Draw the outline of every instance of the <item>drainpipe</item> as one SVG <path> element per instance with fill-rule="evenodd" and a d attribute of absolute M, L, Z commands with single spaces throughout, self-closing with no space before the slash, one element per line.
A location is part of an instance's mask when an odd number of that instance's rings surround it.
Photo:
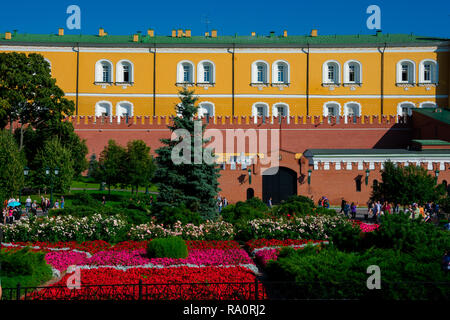
<path fill-rule="evenodd" d="M 383 116 L 384 112 L 384 53 L 386 48 L 386 44 L 385 42 L 382 52 L 379 48 L 379 52 L 381 53 L 381 67 L 380 74 L 381 72 L 380 91 L 380 106 L 381 116 Z"/>
<path fill-rule="evenodd" d="M 309 116 L 309 61 L 310 55 L 309 57 L 310 52 L 309 43 L 307 43 L 308 50 L 307 53 L 307 70 L 306 87 L 306 106 L 307 116 Z"/>
<path fill-rule="evenodd" d="M 156 114 L 156 42 L 154 42 L 154 50 L 152 51 L 150 50 L 151 53 L 153 53 L 153 116 L 157 115 Z"/>
<path fill-rule="evenodd" d="M 77 46 L 77 50 L 76 51 L 74 47 L 73 50 L 74 51 L 75 51 L 77 55 L 76 73 L 76 116 L 78 116 L 78 107 L 79 89 L 79 51 L 80 51 L 79 47 L 79 43 L 77 43 L 76 48 Z"/>
<path fill-rule="evenodd" d="M 235 70 L 235 58 L 234 60 L 235 52 L 235 45 L 233 42 L 233 50 L 227 49 L 227 52 L 232 54 L 232 115 L 234 118 L 235 110 Z"/>

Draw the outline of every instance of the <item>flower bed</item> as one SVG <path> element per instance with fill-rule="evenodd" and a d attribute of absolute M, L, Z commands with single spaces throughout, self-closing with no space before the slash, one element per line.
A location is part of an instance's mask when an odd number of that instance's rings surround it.
<path fill-rule="evenodd" d="M 128 239 L 134 241 L 146 241 L 156 238 L 175 236 L 179 236 L 186 240 L 230 240 L 234 238 L 235 234 L 233 225 L 224 221 L 214 222 L 208 221 L 198 226 L 191 224 L 187 224 L 183 225 L 179 222 L 174 224 L 173 228 L 167 228 L 152 221 L 146 224 L 134 226 L 129 225 L 124 218 L 119 215 L 113 216 L 103 216 L 98 213 L 88 217 L 82 217 L 64 216 L 31 218 L 25 217 L 14 223 L 0 226 L 3 231 L 5 241 L 39 241 L 44 242 L 73 241 L 82 242 L 92 240 L 103 240 L 111 242 L 120 242 L 121 240 Z"/>
<path fill-rule="evenodd" d="M 142 299 L 151 300 L 155 299 L 174 300 L 213 300 L 254 299 L 255 293 L 255 287 L 248 284 L 255 282 L 255 275 L 246 269 L 241 267 L 220 268 L 216 267 L 195 268 L 191 267 L 179 267 L 162 269 L 134 268 L 124 271 L 111 268 L 82 270 L 81 275 L 82 288 L 72 290 L 65 288 L 69 275 L 64 276 L 60 281 L 41 291 L 33 294 L 31 298 L 58 300 L 73 299 L 90 299 L 101 300 L 106 299 L 137 300 L 139 293 L 137 284 L 142 280 Z M 88 285 L 116 285 L 112 286 L 88 288 Z M 261 289 L 259 291 L 259 299 L 267 298 Z M 95 295 L 91 291 L 95 289 Z M 185 284 L 178 286 L 174 284 Z M 162 284 L 172 284 L 167 286 Z M 187 285 L 192 283 L 196 285 Z"/>
<path fill-rule="evenodd" d="M 378 224 L 368 224 L 358 220 L 352 220 L 353 225 L 355 226 L 359 226 L 362 232 L 371 232 L 376 230 L 381 226 Z"/>
<path fill-rule="evenodd" d="M 328 244 L 328 241 L 318 240 L 309 240 L 303 239 L 299 240 L 291 239 L 282 240 L 272 239 L 259 239 L 255 240 L 247 241 L 246 245 L 251 253 L 260 264 L 264 267 L 266 266 L 269 260 L 277 260 L 278 255 L 283 247 L 291 247 L 296 250 L 301 249 L 308 245 L 315 245 Z"/>

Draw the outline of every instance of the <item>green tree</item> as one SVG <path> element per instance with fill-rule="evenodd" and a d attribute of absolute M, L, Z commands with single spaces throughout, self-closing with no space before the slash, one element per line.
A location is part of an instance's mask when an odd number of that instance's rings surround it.
<path fill-rule="evenodd" d="M 69 192 L 71 183 L 75 173 L 72 164 L 71 152 L 61 144 L 57 137 L 46 141 L 43 146 L 38 151 L 33 164 L 36 170 L 30 172 L 36 186 L 40 188 L 50 189 L 53 184 L 53 191 L 64 193 Z M 59 171 L 57 176 L 54 171 L 57 167 Z M 47 169 L 49 169 L 49 174 L 45 174 Z"/>
<path fill-rule="evenodd" d="M 384 165 L 384 169 L 382 171 L 382 182 L 373 187 L 371 198 L 374 200 L 382 200 L 403 205 L 410 204 L 414 202 L 419 203 L 424 203 L 430 201 L 439 201 L 445 193 L 445 189 L 442 184 L 436 185 L 435 177 L 429 174 L 425 168 L 413 165 L 404 167 L 398 166 L 388 160 Z"/>
<path fill-rule="evenodd" d="M 126 172 L 126 158 L 127 154 L 125 148 L 121 146 L 116 144 L 115 140 L 109 140 L 107 145 L 101 153 L 99 158 L 98 169 L 95 173 L 95 177 L 99 182 L 106 182 L 110 195 L 111 187 L 124 182 L 123 172 Z"/>
<path fill-rule="evenodd" d="M 1 201 L 13 195 L 17 194 L 19 190 L 23 187 L 24 181 L 24 176 L 23 171 L 25 164 L 25 158 L 22 152 L 20 152 L 14 139 L 10 132 L 4 130 L 0 130 L 0 193 Z"/>
<path fill-rule="evenodd" d="M 98 164 L 99 166 L 95 153 L 93 153 L 90 158 L 89 163 L 87 176 L 90 177 L 94 177 L 95 175 L 95 173 L 98 169 Z"/>
<path fill-rule="evenodd" d="M 155 209 L 160 210 L 165 206 L 179 206 L 183 203 L 186 208 L 194 212 L 198 212 L 205 219 L 213 219 L 217 217 L 216 202 L 215 198 L 219 190 L 218 185 L 219 169 L 216 164 L 209 164 L 204 161 L 199 162 L 194 159 L 195 153 L 201 151 L 201 155 L 205 155 L 205 148 L 204 146 L 207 141 L 203 139 L 203 135 L 206 125 L 201 125 L 201 136 L 195 136 L 194 128 L 196 125 L 193 118 L 197 112 L 198 107 L 196 105 L 197 98 L 193 96 L 193 92 L 185 88 L 179 92 L 181 102 L 176 107 L 177 115 L 173 120 L 173 125 L 168 128 L 173 132 L 179 129 L 184 129 L 185 136 L 178 139 L 180 140 L 160 139 L 164 146 L 156 150 L 158 157 L 156 158 L 157 168 L 153 181 L 157 183 L 159 192 L 158 197 L 158 201 L 155 205 Z M 188 163 L 182 163 L 176 164 L 172 159 L 172 153 L 176 145 L 183 143 L 191 147 L 188 155 L 187 153 Z M 194 148 L 196 138 L 197 145 L 200 144 L 201 148 Z M 197 126 L 201 122 L 197 120 Z"/>
<path fill-rule="evenodd" d="M 64 97 L 64 93 L 56 84 L 56 80 L 51 77 L 49 64 L 42 55 L 33 53 L 28 54 L 12 52 L 10 53 L 0 53 L 0 128 L 5 128 L 6 124 L 10 124 L 10 130 L 13 131 L 13 123 L 18 120 L 21 133 L 23 133 L 24 126 L 30 125 L 35 127 L 42 122 L 61 121 L 74 110 L 74 103 Z M 19 149 L 22 149 L 23 145 L 22 134 L 20 136 Z"/>
<path fill-rule="evenodd" d="M 133 186 L 135 189 L 137 195 L 139 186 L 149 187 L 153 174 L 155 170 L 155 166 L 153 162 L 153 158 L 150 154 L 150 147 L 147 146 L 144 141 L 140 140 L 134 140 L 128 142 L 125 162 L 126 162 L 126 171 L 123 176 L 126 178 L 126 184 Z"/>

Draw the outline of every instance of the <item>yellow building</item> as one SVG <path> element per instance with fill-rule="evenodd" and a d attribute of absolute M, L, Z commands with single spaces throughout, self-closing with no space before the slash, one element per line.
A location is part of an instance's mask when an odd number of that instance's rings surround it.
<path fill-rule="evenodd" d="M 0 35 L 0 52 L 41 53 L 50 64 L 52 75 L 68 97 L 75 102 L 77 115 L 133 116 L 174 115 L 179 90 L 183 85 L 192 88 L 199 97 L 200 115 L 219 116 L 306 116 L 339 115 L 343 116 L 362 115 L 400 115 L 411 112 L 412 108 L 449 107 L 449 64 L 450 40 L 397 34 L 319 36 L 316 29 L 306 36 L 288 36 L 286 31 L 281 35 L 221 36 L 215 30 L 202 36 L 191 36 L 191 30 L 174 30 L 170 36 L 156 36 L 153 30 L 129 36 L 113 36 L 100 29 L 98 35 L 65 35 L 61 28 L 56 35 L 19 34 L 7 32 Z"/>

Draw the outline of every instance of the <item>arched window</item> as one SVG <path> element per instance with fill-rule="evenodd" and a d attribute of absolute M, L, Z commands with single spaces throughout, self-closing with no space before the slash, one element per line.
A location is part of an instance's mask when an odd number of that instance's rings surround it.
<path fill-rule="evenodd" d="M 280 117 L 279 119 L 281 120 L 281 117 L 287 117 L 286 118 L 287 123 L 289 123 L 289 107 L 287 104 L 283 103 L 277 103 L 273 105 L 272 112 L 272 116 L 275 118 Z"/>
<path fill-rule="evenodd" d="M 331 61 L 326 61 L 323 65 L 323 81 L 322 79 L 323 84 L 327 85 L 339 85 L 340 83 L 340 65 L 337 61 L 333 61 L 329 60 Z"/>
<path fill-rule="evenodd" d="M 347 102 L 344 106 L 344 110 L 345 122 L 351 122 L 356 123 L 356 118 L 361 116 L 361 105 L 357 102 Z"/>
<path fill-rule="evenodd" d="M 413 61 L 409 60 L 402 60 L 398 62 L 397 67 L 397 84 L 414 84 L 415 82 L 415 64 Z"/>
<path fill-rule="evenodd" d="M 205 60 L 206 61 L 201 61 L 198 65 L 197 78 L 197 82 L 200 84 L 214 84 L 215 82 L 215 67 L 213 62 Z"/>
<path fill-rule="evenodd" d="M 415 104 L 411 102 L 401 102 L 403 103 L 399 103 L 397 109 L 397 114 L 400 116 L 411 116 L 412 114 L 412 109 L 416 108 Z"/>
<path fill-rule="evenodd" d="M 195 77 L 194 76 L 194 65 L 192 62 L 185 60 L 187 61 L 182 61 L 178 63 L 177 70 L 177 85 L 184 85 L 189 84 L 193 85 Z"/>
<path fill-rule="evenodd" d="M 118 118 L 118 120 L 119 124 L 121 120 L 120 117 L 124 117 L 126 122 L 128 117 L 132 117 L 133 115 L 133 104 L 130 102 L 126 101 L 122 101 L 122 102 L 117 103 L 116 108 L 116 114 Z"/>
<path fill-rule="evenodd" d="M 422 84 L 437 84 L 438 82 L 438 65 L 436 61 L 429 59 L 420 62 L 419 69 L 419 83 Z"/>
<path fill-rule="evenodd" d="M 95 108 L 95 116 L 100 117 L 106 117 L 111 118 L 112 116 L 112 106 L 111 102 L 107 101 L 100 101 L 96 103 Z"/>
<path fill-rule="evenodd" d="M 52 65 L 50 60 L 46 58 L 43 59 L 49 64 L 50 76 L 52 73 Z"/>
<path fill-rule="evenodd" d="M 205 117 L 207 120 L 208 122 L 209 120 L 209 118 L 214 116 L 214 104 L 210 102 L 202 102 L 199 104 L 198 113 L 198 117 L 201 118 Z"/>
<path fill-rule="evenodd" d="M 289 66 L 288 62 L 281 60 L 277 61 L 275 61 L 272 66 L 272 83 L 275 84 L 286 84 L 286 85 L 290 83 L 290 73 Z"/>
<path fill-rule="evenodd" d="M 362 82 L 362 70 L 361 63 L 355 60 L 351 60 L 344 63 L 344 83 L 347 84 L 361 84 Z"/>
<path fill-rule="evenodd" d="M 435 102 L 427 101 L 428 102 L 423 102 L 418 106 L 421 108 L 433 109 L 438 107 L 436 103 Z"/>
<path fill-rule="evenodd" d="M 270 81 L 268 81 L 269 77 L 268 70 L 268 63 L 265 61 L 255 61 L 252 65 L 252 83 L 257 84 L 266 84 Z"/>
<path fill-rule="evenodd" d="M 341 111 L 341 107 L 339 103 L 337 102 L 326 102 L 323 107 L 323 116 L 325 117 L 330 117 L 332 116 L 336 117 L 340 116 Z M 331 119 L 329 118 L 328 119 L 329 124 L 331 121 Z"/>
<path fill-rule="evenodd" d="M 117 63 L 117 69 L 116 67 L 117 72 L 116 77 L 116 82 L 119 83 L 132 84 L 134 81 L 134 70 L 133 65 L 130 61 L 126 60 L 122 60 Z"/>
<path fill-rule="evenodd" d="M 113 81 L 113 66 L 111 62 L 107 60 L 100 60 L 96 63 L 95 70 L 95 82 L 100 84 L 105 83 L 112 83 Z"/>
<path fill-rule="evenodd" d="M 269 117 L 269 107 L 267 103 L 255 103 L 252 107 L 252 115 L 254 118 L 254 122 L 257 123 L 258 117 L 262 117 L 263 121 L 264 122 L 265 122 L 267 117 Z"/>

